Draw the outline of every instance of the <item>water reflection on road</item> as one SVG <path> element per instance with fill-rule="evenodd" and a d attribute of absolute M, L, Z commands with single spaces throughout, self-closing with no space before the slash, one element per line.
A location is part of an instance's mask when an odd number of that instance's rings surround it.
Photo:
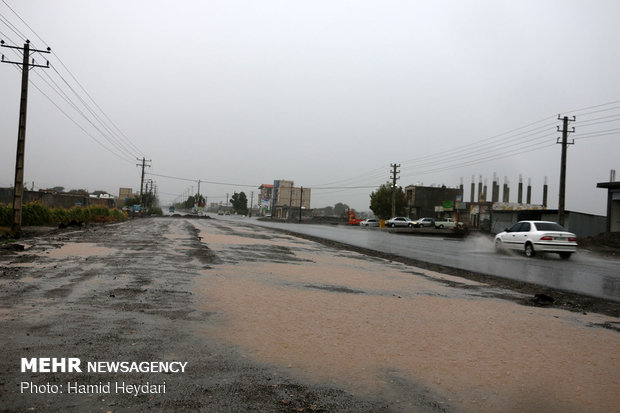
<path fill-rule="evenodd" d="M 531 259 L 519 254 L 496 254 L 491 239 L 483 235 L 471 236 L 463 240 L 457 240 L 440 237 L 392 233 L 382 230 L 355 227 L 274 223 L 246 219 L 244 222 L 270 227 L 278 228 L 344 243 L 355 246 L 393 254 L 422 261 L 550 287 L 596 297 L 620 301 L 620 260 L 605 258 L 586 251 L 578 251 L 570 260 L 564 261 L 554 254 L 548 254 Z"/>

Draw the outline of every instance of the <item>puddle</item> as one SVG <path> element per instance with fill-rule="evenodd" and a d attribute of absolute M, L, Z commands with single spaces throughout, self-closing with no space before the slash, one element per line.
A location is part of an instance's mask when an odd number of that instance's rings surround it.
<path fill-rule="evenodd" d="M 219 321 L 202 333 L 240 347 L 247 357 L 276 366 L 306 380 L 337 385 L 357 394 L 371 396 L 417 397 L 410 389 L 428 389 L 459 410 L 474 412 L 523 411 L 565 412 L 570 411 L 612 411 L 617 408 L 620 385 L 620 333 L 587 326 L 610 321 L 610 317 L 569 313 L 561 310 L 524 307 L 504 300 L 472 298 L 463 290 L 432 281 L 429 277 L 476 285 L 459 278 L 399 264 L 330 255 L 330 251 L 312 253 L 309 249 L 295 252 L 297 258 L 311 260 L 302 264 L 252 262 L 218 266 L 203 272 L 206 276 L 198 282 L 195 291 L 203 310 L 219 314 Z"/>
<path fill-rule="evenodd" d="M 98 246 L 94 243 L 67 243 L 57 249 L 51 249 L 37 255 L 44 256 L 54 259 L 72 257 L 84 257 L 113 254 L 117 250 L 109 248 Z"/>

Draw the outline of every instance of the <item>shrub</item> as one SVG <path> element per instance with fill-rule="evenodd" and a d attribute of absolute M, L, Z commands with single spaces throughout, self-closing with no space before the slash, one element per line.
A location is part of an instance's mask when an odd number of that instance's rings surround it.
<path fill-rule="evenodd" d="M 0 204 L 0 226 L 11 226 L 12 222 L 12 207 L 8 205 Z"/>
<path fill-rule="evenodd" d="M 43 225 L 51 223 L 51 219 L 52 217 L 49 209 L 38 202 L 33 202 L 22 205 L 22 225 L 26 226 L 30 226 Z"/>
<path fill-rule="evenodd" d="M 87 207 L 74 207 L 70 209 L 66 209 L 58 207 L 54 208 L 49 208 L 38 202 L 24 204 L 22 207 L 22 226 L 57 225 L 61 223 L 68 223 L 73 220 L 87 223 L 90 222 L 105 223 L 126 220 L 127 216 L 124 212 L 98 205 Z M 11 226 L 12 222 L 12 206 L 0 204 L 0 226 Z"/>

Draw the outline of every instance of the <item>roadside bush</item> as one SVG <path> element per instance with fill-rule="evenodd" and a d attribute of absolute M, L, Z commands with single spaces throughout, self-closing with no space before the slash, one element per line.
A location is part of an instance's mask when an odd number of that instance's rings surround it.
<path fill-rule="evenodd" d="M 43 225 L 51 223 L 52 214 L 50 213 L 50 209 L 44 206 L 38 202 L 33 202 L 22 205 L 22 225 L 33 226 Z"/>
<path fill-rule="evenodd" d="M 69 218 L 68 220 L 69 214 L 69 210 L 62 208 L 58 207 L 51 209 L 51 212 L 52 218 L 50 223 L 57 224 L 61 223 L 62 222 L 69 222 L 70 220 Z"/>
<path fill-rule="evenodd" d="M 0 204 L 0 226 L 11 226 L 12 220 L 12 207 L 8 205 L 2 204 Z"/>
<path fill-rule="evenodd" d="M 127 219 L 128 217 L 126 213 L 117 209 L 113 209 L 112 211 L 111 209 L 111 217 L 112 217 L 114 221 L 122 221 Z"/>
<path fill-rule="evenodd" d="M 159 216 L 163 216 L 163 212 L 161 208 L 157 207 L 151 207 L 146 210 L 146 215 L 148 216 L 155 215 Z"/>
<path fill-rule="evenodd" d="M 90 215 L 94 218 L 93 219 L 97 217 L 106 217 L 110 216 L 110 209 L 104 206 L 96 205 L 88 207 Z"/>
<path fill-rule="evenodd" d="M 49 208 L 38 202 L 24 204 L 22 207 L 22 226 L 29 226 L 56 225 L 62 223 L 67 224 L 73 220 L 86 223 L 91 222 L 103 223 L 126 220 L 128 218 L 126 214 L 120 210 L 108 208 L 104 206 L 97 205 L 86 207 L 76 207 L 69 209 L 59 208 Z M 11 226 L 12 222 L 12 206 L 0 204 L 0 226 Z"/>

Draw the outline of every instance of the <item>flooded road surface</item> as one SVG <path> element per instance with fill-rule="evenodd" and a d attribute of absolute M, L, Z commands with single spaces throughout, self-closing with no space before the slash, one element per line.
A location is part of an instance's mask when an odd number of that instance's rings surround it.
<path fill-rule="evenodd" d="M 279 228 L 360 247 L 393 254 L 435 264 L 526 282 L 605 299 L 620 301 L 620 260 L 608 258 L 580 250 L 569 260 L 560 260 L 557 254 L 548 254 L 529 259 L 518 253 L 496 254 L 491 238 L 484 236 L 471 236 L 463 240 L 440 237 L 401 234 L 368 228 L 316 225 L 299 225 L 264 222 L 255 220 L 250 222 L 263 226 Z"/>
<path fill-rule="evenodd" d="M 520 294 L 469 280 L 324 245 L 257 226 L 217 219 L 162 218 L 136 220 L 118 225 L 40 238 L 26 244 L 25 252 L 0 253 L 0 317 L 4 355 L 0 360 L 0 405 L 9 411 L 197 411 L 220 412 L 256 411 L 277 412 L 523 412 L 608 412 L 617 409 L 620 390 L 620 319 L 613 316 L 520 305 Z M 89 361 L 142 361 L 179 360 L 189 363 L 185 374 L 139 373 L 19 373 L 20 357 L 77 357 Z M 166 394 L 23 394 L 18 387 L 25 380 L 40 385 L 75 381 L 94 384 L 100 382 L 167 383 Z"/>

